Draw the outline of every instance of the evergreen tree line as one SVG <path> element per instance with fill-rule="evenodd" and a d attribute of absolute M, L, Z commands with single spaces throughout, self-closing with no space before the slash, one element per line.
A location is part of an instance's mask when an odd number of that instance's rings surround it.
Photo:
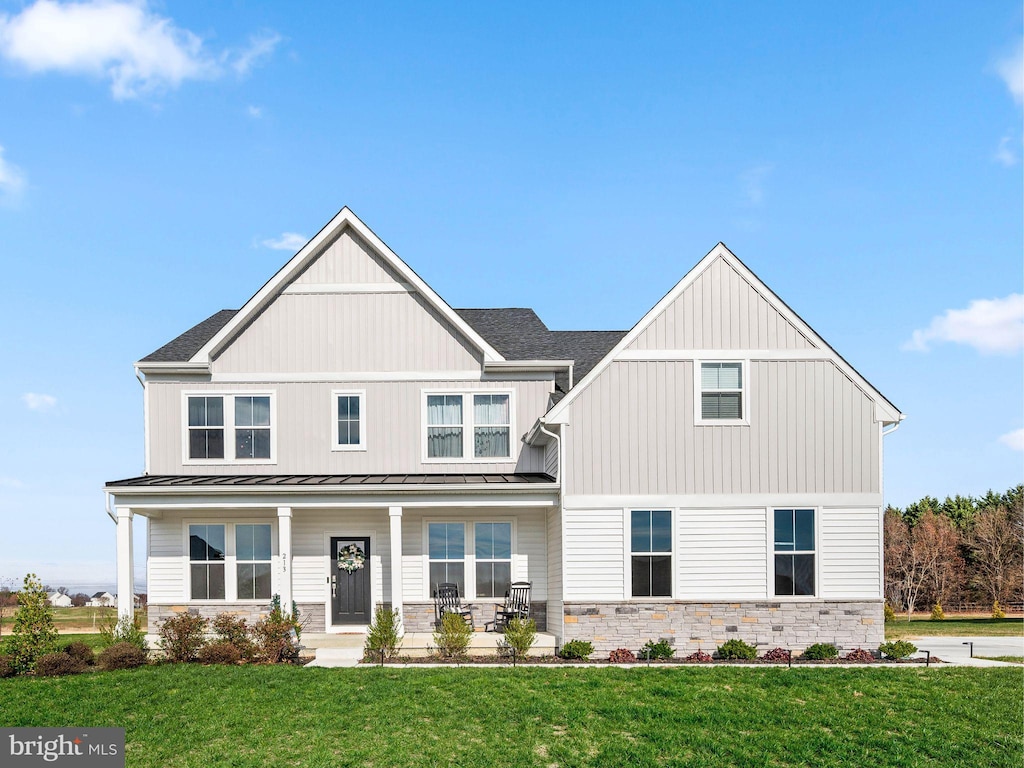
<path fill-rule="evenodd" d="M 911 614 L 915 610 L 931 610 L 936 606 L 951 606 L 958 603 L 977 603 L 992 607 L 995 615 L 1002 607 L 1024 600 L 1024 487 L 1023 483 L 1000 495 L 990 490 L 980 498 L 957 496 L 941 501 L 927 496 L 903 509 L 887 507 L 884 518 L 885 596 L 891 608 Z"/>

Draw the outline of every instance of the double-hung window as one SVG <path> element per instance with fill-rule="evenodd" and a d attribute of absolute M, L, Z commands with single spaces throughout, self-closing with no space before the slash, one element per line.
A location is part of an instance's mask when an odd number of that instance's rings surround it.
<path fill-rule="evenodd" d="M 744 382 L 744 364 L 740 361 L 727 361 L 725 362 L 700 362 L 697 381 L 699 393 L 699 399 L 696 422 L 700 424 L 727 424 L 747 423 Z"/>
<path fill-rule="evenodd" d="M 632 597 L 670 597 L 672 593 L 672 513 L 667 510 L 633 510 L 630 514 Z"/>
<path fill-rule="evenodd" d="M 189 394 L 185 394 L 186 429 L 184 461 L 197 463 L 218 462 L 237 462 L 252 463 L 271 462 L 273 458 L 273 397 L 269 394 Z"/>
<path fill-rule="evenodd" d="M 428 526 L 429 580 L 430 596 L 436 595 L 437 585 L 443 583 L 453 583 L 457 585 L 461 596 L 466 596 L 465 569 L 465 523 L 431 522 Z"/>
<path fill-rule="evenodd" d="M 506 460 L 512 457 L 511 433 L 512 417 L 511 394 L 506 392 L 488 393 L 427 393 L 426 398 L 426 433 L 425 458 L 429 460 Z"/>
<path fill-rule="evenodd" d="M 366 446 L 365 440 L 364 407 L 365 393 L 361 391 L 332 391 L 334 423 L 333 428 L 333 450 L 364 450 Z"/>
<path fill-rule="evenodd" d="M 436 522 L 427 522 L 427 536 L 429 595 L 434 596 L 440 583 L 456 583 L 461 597 L 502 599 L 511 586 L 512 576 L 513 524 L 508 521 Z"/>
<path fill-rule="evenodd" d="M 774 514 L 774 552 L 775 596 L 813 596 L 815 592 L 815 550 L 814 509 L 775 509 Z"/>
<path fill-rule="evenodd" d="M 194 524 L 189 526 L 189 547 L 191 598 L 195 600 L 224 600 L 226 595 L 225 582 L 225 525 Z"/>
<path fill-rule="evenodd" d="M 475 590 L 476 597 L 491 597 L 500 598 L 505 595 L 511 584 L 511 548 L 512 526 L 507 522 L 479 522 L 474 524 L 475 552 L 475 575 L 476 579 Z"/>
<path fill-rule="evenodd" d="M 271 528 L 270 524 L 235 524 L 235 551 L 238 600 L 260 599 L 267 600 L 271 598 L 272 559 Z"/>

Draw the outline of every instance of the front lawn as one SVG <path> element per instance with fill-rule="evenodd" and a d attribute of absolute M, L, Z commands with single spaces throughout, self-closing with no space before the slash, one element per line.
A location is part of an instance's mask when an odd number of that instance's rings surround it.
<path fill-rule="evenodd" d="M 451 669 L 305 669 L 296 667 L 167 665 L 132 671 L 53 679 L 16 678 L 0 681 L 0 719 L 3 726 L 126 726 L 129 766 L 508 766 L 850 766 L 920 766 L 935 765 L 1018 766 L 1022 748 L 1021 673 L 1012 669 L 875 668 L 871 669 Z"/>
<path fill-rule="evenodd" d="M 1024 619 L 1018 618 L 995 619 L 991 618 L 950 618 L 943 620 L 931 620 L 926 615 L 908 622 L 904 616 L 885 623 L 885 633 L 887 640 L 924 637 L 946 636 L 1024 636 Z"/>

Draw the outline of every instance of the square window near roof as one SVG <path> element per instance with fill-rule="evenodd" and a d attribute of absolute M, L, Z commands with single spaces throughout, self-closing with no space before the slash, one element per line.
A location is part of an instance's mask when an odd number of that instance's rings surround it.
<path fill-rule="evenodd" d="M 701 362 L 700 367 L 700 405 L 699 420 L 704 421 L 740 421 L 745 418 L 744 407 L 744 375 L 742 362 Z"/>

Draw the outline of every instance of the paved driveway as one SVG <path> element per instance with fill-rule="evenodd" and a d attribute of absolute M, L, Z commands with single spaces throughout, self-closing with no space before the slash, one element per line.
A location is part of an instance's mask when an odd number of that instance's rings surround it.
<path fill-rule="evenodd" d="M 911 640 L 922 651 L 926 650 L 943 660 L 960 664 L 971 664 L 977 666 L 1000 666 L 1000 662 L 993 662 L 977 658 L 981 656 L 1024 656 L 1024 637 L 976 637 L 927 637 Z M 963 644 L 967 642 L 974 642 L 974 660 L 970 656 L 970 646 Z"/>

